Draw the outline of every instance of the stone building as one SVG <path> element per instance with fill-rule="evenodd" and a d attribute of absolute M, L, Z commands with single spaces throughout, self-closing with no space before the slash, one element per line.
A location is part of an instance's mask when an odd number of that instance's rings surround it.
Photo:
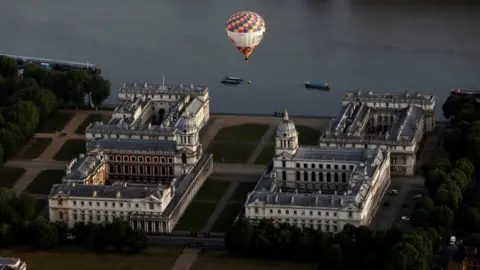
<path fill-rule="evenodd" d="M 432 132 L 435 128 L 435 96 L 416 93 L 391 94 L 368 91 L 357 91 L 355 92 L 347 92 L 342 99 L 342 108 L 338 116 L 332 120 L 330 127 L 319 139 L 319 145 L 323 147 L 344 148 L 382 149 L 391 151 L 391 174 L 408 175 L 413 175 L 416 161 L 416 154 L 421 140 L 425 132 Z"/>
<path fill-rule="evenodd" d="M 49 197 L 50 221 L 66 221 L 70 227 L 77 222 L 103 222 L 112 221 L 115 217 L 128 219 L 133 226 L 137 226 L 148 232 L 171 232 L 195 194 L 212 171 L 213 162 L 210 154 L 204 154 L 199 137 L 199 133 L 209 119 L 209 98 L 208 87 L 188 85 L 170 86 L 126 83 L 118 90 L 119 98 L 124 103 L 117 107 L 108 121 L 92 123 L 86 129 L 86 154 L 82 154 L 67 166 L 63 184 L 52 187 Z M 146 202 L 153 203 L 154 208 L 149 208 Z"/>
<path fill-rule="evenodd" d="M 380 202 L 390 183 L 390 155 L 388 151 L 379 149 L 351 148 L 344 148 L 336 149 L 319 146 L 299 146 L 299 135 L 293 122 L 289 119 L 288 114 L 285 110 L 283 119 L 279 124 L 276 132 L 275 145 L 275 156 L 253 191 L 249 193 L 245 203 L 245 216 L 251 220 L 271 219 L 277 222 L 286 222 L 301 228 L 308 227 L 330 232 L 337 232 L 342 230 L 344 225 L 348 223 L 355 225 L 368 225 L 377 211 Z"/>

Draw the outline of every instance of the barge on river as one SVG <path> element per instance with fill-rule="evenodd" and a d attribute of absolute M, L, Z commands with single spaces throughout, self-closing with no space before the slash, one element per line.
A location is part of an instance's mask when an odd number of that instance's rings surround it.
<path fill-rule="evenodd" d="M 85 70 L 86 71 L 93 74 L 100 74 L 102 71 L 93 64 L 87 62 L 87 63 L 69 61 L 40 58 L 34 57 L 22 56 L 7 54 L 0 53 L 0 57 L 4 56 L 10 58 L 15 59 L 20 69 L 22 69 L 29 64 L 39 64 L 42 68 L 51 69 L 57 71 Z"/>

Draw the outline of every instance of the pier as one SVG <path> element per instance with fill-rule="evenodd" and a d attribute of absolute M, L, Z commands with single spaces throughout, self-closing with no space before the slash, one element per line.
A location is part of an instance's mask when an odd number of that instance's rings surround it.
<path fill-rule="evenodd" d="M 93 64 L 86 62 L 86 63 L 70 61 L 42 58 L 34 57 L 22 56 L 7 54 L 0 53 L 0 57 L 8 57 L 16 60 L 18 65 L 22 68 L 29 64 L 37 64 L 43 67 L 51 68 L 51 69 L 60 71 L 79 70 L 85 70 L 91 73 L 100 73 L 101 70 Z"/>

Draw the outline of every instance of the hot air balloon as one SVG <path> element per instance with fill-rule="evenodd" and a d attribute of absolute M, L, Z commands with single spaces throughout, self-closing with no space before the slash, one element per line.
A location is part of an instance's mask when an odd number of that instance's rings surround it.
<path fill-rule="evenodd" d="M 247 62 L 250 55 L 255 48 L 255 47 L 259 45 L 263 38 L 266 28 L 265 22 L 261 16 L 253 12 L 247 11 L 243 11 L 234 14 L 229 18 L 226 24 L 226 29 L 227 35 L 234 45 L 245 57 L 245 62 Z"/>

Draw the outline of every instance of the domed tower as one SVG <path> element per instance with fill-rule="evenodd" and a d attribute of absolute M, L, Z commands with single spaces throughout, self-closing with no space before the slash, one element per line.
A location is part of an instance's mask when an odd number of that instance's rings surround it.
<path fill-rule="evenodd" d="M 298 133 L 293 122 L 289 118 L 287 110 L 285 110 L 283 114 L 283 119 L 279 124 L 276 131 L 275 154 L 278 155 L 285 152 L 291 155 L 294 155 L 299 147 L 298 142 Z"/>
<path fill-rule="evenodd" d="M 196 124 L 194 117 L 190 114 L 186 114 L 179 119 L 176 126 L 177 130 L 176 133 L 177 137 L 176 142 L 177 142 L 176 147 L 179 154 L 176 158 L 175 163 L 175 174 L 179 175 L 187 173 L 196 164 L 202 153 L 201 152 L 202 150 L 199 143 L 199 130 Z"/>

